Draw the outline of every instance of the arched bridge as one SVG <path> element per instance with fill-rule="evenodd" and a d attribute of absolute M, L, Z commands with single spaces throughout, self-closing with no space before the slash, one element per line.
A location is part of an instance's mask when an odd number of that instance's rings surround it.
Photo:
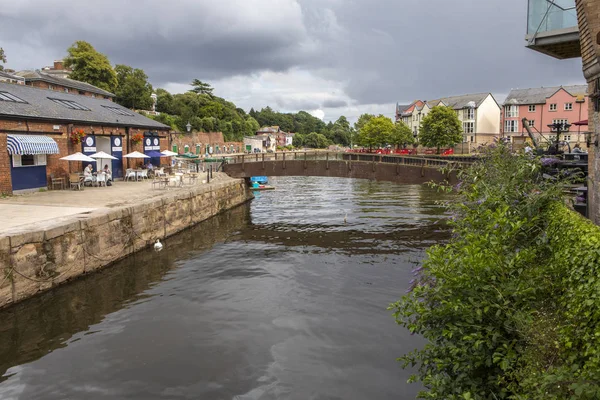
<path fill-rule="evenodd" d="M 223 166 L 223 171 L 233 178 L 249 178 L 253 176 L 313 176 L 355 178 L 394 182 L 404 184 L 419 184 L 433 181 L 456 180 L 456 168 L 468 163 L 468 159 L 455 159 L 371 154 L 328 152 L 278 152 L 230 156 Z"/>

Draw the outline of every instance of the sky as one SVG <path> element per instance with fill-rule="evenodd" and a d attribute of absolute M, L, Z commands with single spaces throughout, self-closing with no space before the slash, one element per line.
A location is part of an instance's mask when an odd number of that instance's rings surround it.
<path fill-rule="evenodd" d="M 7 56 L 6 68 L 18 70 L 40 68 L 66 56 L 66 49 L 77 40 L 88 41 L 114 64 L 126 64 L 144 70 L 155 88 L 162 87 L 174 93 L 186 92 L 194 78 L 210 83 L 215 93 L 247 111 L 268 106 L 280 112 L 308 111 L 328 122 L 344 115 L 352 122 L 365 112 L 393 117 L 396 103 L 407 104 L 417 99 L 426 100 L 469 93 L 492 92 L 500 103 L 512 88 L 584 84 L 580 59 L 560 61 L 527 49 L 525 43 L 527 1 L 522 0 L 121 0 L 0 0 L 0 44 Z"/>

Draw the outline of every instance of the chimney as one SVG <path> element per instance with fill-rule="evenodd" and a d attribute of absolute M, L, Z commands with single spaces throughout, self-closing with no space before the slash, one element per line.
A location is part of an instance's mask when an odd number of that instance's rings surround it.
<path fill-rule="evenodd" d="M 63 60 L 55 60 L 54 63 L 54 70 L 64 70 Z"/>

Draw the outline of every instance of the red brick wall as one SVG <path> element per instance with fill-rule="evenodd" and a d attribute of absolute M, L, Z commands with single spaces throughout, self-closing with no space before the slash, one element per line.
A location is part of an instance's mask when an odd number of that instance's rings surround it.
<path fill-rule="evenodd" d="M 218 145 L 221 150 L 226 146 L 234 145 L 236 147 L 243 148 L 243 142 L 225 142 L 223 136 L 222 132 L 194 132 L 190 134 L 181 134 L 175 133 L 171 134 L 172 138 L 171 146 L 176 143 L 179 153 L 183 153 L 185 145 L 189 145 L 190 152 L 195 153 L 196 149 L 196 144 L 201 143 L 201 152 L 203 155 L 206 151 L 206 145 L 214 146 Z"/>
<path fill-rule="evenodd" d="M 10 174 L 10 165 L 11 159 L 7 151 L 6 134 L 11 132 L 37 134 L 49 136 L 57 142 L 60 154 L 47 155 L 47 169 L 48 183 L 50 183 L 50 174 L 60 177 L 68 178 L 69 173 L 83 170 L 80 162 L 68 162 L 59 159 L 65 156 L 82 150 L 80 143 L 75 145 L 70 142 L 70 133 L 74 130 L 83 130 L 86 135 L 91 134 L 104 136 L 117 135 L 123 136 L 123 155 L 133 151 L 139 151 L 143 153 L 143 144 L 133 145 L 127 141 L 126 127 L 113 127 L 82 125 L 70 125 L 61 123 L 0 120 L 0 193 L 12 193 L 12 184 Z M 166 149 L 170 147 L 168 134 L 165 132 L 160 134 L 161 149 Z M 124 169 L 136 165 L 136 159 L 124 159 Z M 131 128 L 130 137 L 137 133 L 143 134 L 144 130 Z"/>

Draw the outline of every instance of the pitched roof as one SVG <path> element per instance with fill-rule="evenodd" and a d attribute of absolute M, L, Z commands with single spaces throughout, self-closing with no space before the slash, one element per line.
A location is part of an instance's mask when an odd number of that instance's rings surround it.
<path fill-rule="evenodd" d="M 24 78 L 20 76 L 15 75 L 11 73 L 9 73 L 5 71 L 0 70 L 0 78 L 5 78 L 13 80 L 20 81 L 24 82 Z"/>
<path fill-rule="evenodd" d="M 0 101 L 0 117 L 20 117 L 28 119 L 36 119 L 71 122 L 80 122 L 94 124 L 113 125 L 154 129 L 169 129 L 169 127 L 139 114 L 108 100 L 64 93 L 22 85 L 18 85 L 0 82 L 0 91 L 9 93 L 25 102 Z M 73 102 L 85 109 L 73 109 L 60 103 L 60 100 Z M 51 99 L 59 100 L 58 102 Z"/>
<path fill-rule="evenodd" d="M 88 83 L 61 77 L 38 70 L 33 71 L 31 70 L 25 70 L 14 73 L 24 78 L 27 82 L 40 81 L 63 86 L 79 90 L 85 91 L 110 97 L 116 97 L 113 93 L 106 91 Z"/>
<path fill-rule="evenodd" d="M 408 110 L 411 106 L 413 104 L 403 105 L 397 104 L 396 107 L 397 114 L 401 114 Z"/>
<path fill-rule="evenodd" d="M 477 93 L 475 94 L 468 94 L 456 96 L 445 97 L 440 99 L 434 100 L 428 102 L 431 108 L 432 107 L 442 102 L 447 106 L 452 108 L 456 110 L 467 108 L 472 101 L 475 105 L 475 107 L 479 107 L 483 102 L 491 93 Z"/>
<path fill-rule="evenodd" d="M 544 104 L 546 100 L 562 88 L 574 97 L 585 96 L 588 89 L 587 85 L 577 85 L 573 86 L 545 87 L 540 88 L 518 89 L 512 89 L 505 100 L 504 105 L 514 104 L 524 105 L 533 104 Z"/>

